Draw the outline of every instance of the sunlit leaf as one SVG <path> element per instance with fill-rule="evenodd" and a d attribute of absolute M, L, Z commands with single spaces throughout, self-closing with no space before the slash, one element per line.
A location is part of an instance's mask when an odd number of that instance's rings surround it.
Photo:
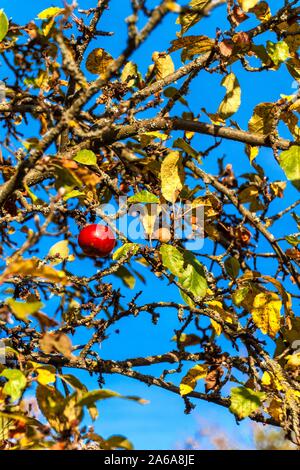
<path fill-rule="evenodd" d="M 175 72 L 175 67 L 172 59 L 171 56 L 165 53 L 154 52 L 152 56 L 152 60 L 154 61 L 155 69 L 155 73 L 157 80 L 160 80 L 171 74 Z"/>
<path fill-rule="evenodd" d="M 3 9 L 0 9 L 0 43 L 4 39 L 7 33 L 9 28 L 9 24 L 8 19 Z"/>
<path fill-rule="evenodd" d="M 222 80 L 222 84 L 226 89 L 226 94 L 224 99 L 220 105 L 218 111 L 218 113 L 223 119 L 227 119 L 233 115 L 239 108 L 241 103 L 241 89 L 238 81 L 234 73 L 230 73 Z"/>
<path fill-rule="evenodd" d="M 291 148 L 285 151 L 280 154 L 280 165 L 284 171 L 287 177 L 298 190 L 300 190 L 300 147 L 297 145 L 291 146 Z"/>
<path fill-rule="evenodd" d="M 10 309 L 16 318 L 20 319 L 18 320 L 28 321 L 28 316 L 29 316 L 39 311 L 44 306 L 42 302 L 36 301 L 38 302 L 23 302 L 17 301 L 12 298 L 10 298 L 6 300 L 7 305 L 9 305 Z"/>
<path fill-rule="evenodd" d="M 198 364 L 189 370 L 187 374 L 185 375 L 181 381 L 180 386 L 180 394 L 183 396 L 188 394 L 192 392 L 195 388 L 197 384 L 197 381 L 206 377 L 208 370 L 208 365 L 204 364 Z"/>
<path fill-rule="evenodd" d="M 163 160 L 161 167 L 161 175 L 162 193 L 165 199 L 169 202 L 175 203 L 177 199 L 183 186 L 185 177 L 181 154 L 177 151 L 173 151 L 168 154 Z"/>
<path fill-rule="evenodd" d="M 97 163 L 97 158 L 94 152 L 90 150 L 85 149 L 80 151 L 79 151 L 74 158 L 75 161 L 82 164 L 87 165 L 96 165 Z"/>
<path fill-rule="evenodd" d="M 231 399 L 230 411 L 236 415 L 240 419 L 247 417 L 251 414 L 259 409 L 266 395 L 262 392 L 257 392 L 245 387 L 236 387 L 231 389 L 230 399 Z"/>
<path fill-rule="evenodd" d="M 92 51 L 89 55 L 86 62 L 86 68 L 90 73 L 99 75 L 103 79 L 105 79 L 107 75 L 107 71 L 109 67 L 113 62 L 113 57 L 102 48 L 97 48 Z"/>
<path fill-rule="evenodd" d="M 4 369 L 0 374 L 1 377 L 8 379 L 3 388 L 3 391 L 5 394 L 10 396 L 13 402 L 17 400 L 21 397 L 23 391 L 27 385 L 27 381 L 25 376 L 21 370 L 15 369 Z"/>

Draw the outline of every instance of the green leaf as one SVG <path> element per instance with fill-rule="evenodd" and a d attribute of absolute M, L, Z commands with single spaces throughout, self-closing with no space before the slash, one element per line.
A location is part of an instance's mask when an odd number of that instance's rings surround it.
<path fill-rule="evenodd" d="M 94 152 L 90 150 L 85 149 L 80 151 L 79 151 L 74 158 L 75 161 L 82 164 L 87 165 L 97 165 L 97 158 Z"/>
<path fill-rule="evenodd" d="M 187 290 L 192 293 L 195 297 L 202 298 L 206 295 L 207 288 L 208 288 L 204 270 L 202 264 L 189 252 L 185 250 L 181 251 L 171 245 L 164 244 L 160 248 L 160 254 L 161 254 L 164 267 L 170 270 L 172 274 L 178 277 L 178 282 Z M 188 304 L 192 306 L 194 305 L 193 301 L 182 291 L 181 295 Z"/>
<path fill-rule="evenodd" d="M 225 260 L 224 264 L 225 268 L 227 274 L 234 279 L 238 277 L 240 269 L 240 264 L 238 260 L 234 257 L 229 257 Z"/>
<path fill-rule="evenodd" d="M 0 11 L 0 42 L 4 39 L 8 31 L 9 27 L 9 22 L 7 17 L 2 8 Z"/>
<path fill-rule="evenodd" d="M 155 195 L 146 190 L 142 190 L 144 191 L 141 191 L 128 198 L 128 202 L 131 203 L 159 203 L 159 198 Z"/>
<path fill-rule="evenodd" d="M 173 275 L 178 277 L 182 275 L 184 268 L 184 262 L 183 253 L 180 251 L 175 247 L 171 245 L 165 244 L 163 244 L 160 248 L 160 253 L 162 257 L 162 260 L 164 267 L 168 269 Z"/>
<path fill-rule="evenodd" d="M 57 7 L 50 7 L 40 12 L 37 16 L 39 19 L 46 20 L 50 19 L 56 16 L 62 12 L 64 11 L 64 9 Z"/>
<path fill-rule="evenodd" d="M 230 397 L 231 401 L 230 411 L 234 414 L 240 419 L 247 417 L 252 413 L 259 409 L 266 395 L 262 392 L 257 392 L 245 387 L 241 386 L 242 387 L 236 387 L 231 389 Z"/>
<path fill-rule="evenodd" d="M 290 53 L 288 44 L 284 41 L 279 41 L 281 42 L 274 43 L 270 41 L 267 41 L 267 50 L 268 54 L 271 58 L 275 65 L 278 65 L 284 62 L 290 57 Z"/>
<path fill-rule="evenodd" d="M 138 252 L 139 248 L 139 244 L 135 243 L 126 243 L 123 245 L 114 252 L 112 257 L 114 261 L 115 260 L 118 260 L 123 257 L 124 257 L 129 253 L 127 252 L 131 251 L 131 256 L 135 255 Z"/>
<path fill-rule="evenodd" d="M 280 155 L 280 166 L 284 171 L 287 177 L 296 188 L 300 191 L 300 147 L 297 145 L 293 145 L 289 150 L 283 151 Z"/>
<path fill-rule="evenodd" d="M 15 369 L 4 369 L 0 375 L 9 380 L 5 384 L 3 390 L 5 394 L 10 396 L 13 402 L 17 400 L 21 397 L 22 393 L 26 386 L 27 382 L 25 375 L 19 370 Z"/>
<path fill-rule="evenodd" d="M 33 314 L 39 311 L 44 305 L 43 303 L 38 301 L 36 302 L 19 302 L 12 298 L 10 298 L 6 300 L 6 304 L 10 307 L 10 309 L 16 318 L 20 320 L 27 321 L 28 321 L 28 316 Z"/>
<path fill-rule="evenodd" d="M 188 262 L 187 266 L 182 274 L 179 279 L 179 283 L 187 290 L 192 293 L 195 297 L 200 298 L 206 297 L 205 296 L 208 288 L 204 270 L 202 264 L 199 262 L 192 256 L 188 256 Z M 189 306 L 194 306 L 194 303 L 190 297 L 183 292 L 180 293 L 182 297 Z"/>

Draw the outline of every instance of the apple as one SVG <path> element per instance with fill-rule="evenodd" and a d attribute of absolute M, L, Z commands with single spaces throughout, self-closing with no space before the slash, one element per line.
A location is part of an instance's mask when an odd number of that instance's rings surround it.
<path fill-rule="evenodd" d="M 167 243 L 172 239 L 170 230 L 166 227 L 163 227 L 158 229 L 154 232 L 153 237 L 154 239 L 158 239 L 161 243 Z"/>
<path fill-rule="evenodd" d="M 116 243 L 116 239 L 114 234 L 111 229 L 107 226 L 99 224 L 93 224 L 85 226 L 80 232 L 78 239 L 78 243 L 81 248 L 86 255 L 94 257 L 106 257 L 111 253 L 114 248 Z"/>

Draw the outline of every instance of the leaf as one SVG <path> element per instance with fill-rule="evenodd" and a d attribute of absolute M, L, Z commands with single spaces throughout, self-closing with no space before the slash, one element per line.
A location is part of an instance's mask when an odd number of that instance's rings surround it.
<path fill-rule="evenodd" d="M 261 103 L 255 107 L 253 115 L 249 122 L 249 132 L 267 135 L 272 132 L 272 119 L 270 119 L 270 115 L 274 107 L 274 103 Z"/>
<path fill-rule="evenodd" d="M 3 9 L 0 9 L 0 43 L 4 39 L 8 31 L 9 27 L 9 22 L 7 17 Z"/>
<path fill-rule="evenodd" d="M 224 99 L 220 105 L 218 110 L 218 114 L 224 119 L 231 117 L 239 108 L 241 103 L 241 89 L 238 81 L 234 73 L 230 73 L 222 80 L 222 84 L 226 89 L 226 94 Z"/>
<path fill-rule="evenodd" d="M 117 392 L 111 390 L 105 389 L 101 389 L 99 390 L 89 391 L 82 395 L 78 402 L 78 406 L 88 406 L 100 400 L 102 400 L 110 398 L 120 398 L 128 400 L 135 401 L 141 404 L 145 404 L 148 403 L 147 401 L 138 397 L 134 396 L 123 396 Z"/>
<path fill-rule="evenodd" d="M 60 264 L 63 261 L 68 259 L 69 255 L 69 253 L 68 240 L 63 240 L 54 244 L 50 249 L 47 256 L 52 258 L 56 258 L 56 260 L 51 260 L 51 264 L 54 265 Z"/>
<path fill-rule="evenodd" d="M 178 277 L 178 281 L 181 286 L 193 294 L 195 297 L 202 298 L 206 295 L 207 289 L 207 283 L 204 270 L 202 264 L 189 252 L 185 250 L 180 251 L 171 245 L 163 244 L 160 248 L 160 253 L 162 257 L 162 262 L 165 267 L 170 270 L 172 274 Z M 194 306 L 194 302 L 185 293 L 181 291 L 181 295 L 183 298 L 189 305 Z"/>
<path fill-rule="evenodd" d="M 247 12 L 256 5 L 259 1 L 260 0 L 238 0 L 238 2 L 242 9 L 246 12 Z"/>
<path fill-rule="evenodd" d="M 290 147 L 290 149 L 285 151 L 281 152 L 279 161 L 281 167 L 284 171 L 287 177 L 298 190 L 300 190 L 300 147 L 296 145 Z"/>
<path fill-rule="evenodd" d="M 263 333 L 268 335 L 273 338 L 278 332 L 280 328 L 280 313 L 282 305 L 281 299 L 276 293 L 270 292 L 262 292 L 255 296 L 251 313 L 254 323 L 258 326 Z"/>
<path fill-rule="evenodd" d="M 144 191 L 141 191 L 128 198 L 128 202 L 131 203 L 159 203 L 159 198 L 153 194 L 146 190 L 142 190 Z"/>
<path fill-rule="evenodd" d="M 263 1 L 261 1 L 261 2 L 250 9 L 251 13 L 254 13 L 258 19 L 262 22 L 268 21 L 271 17 L 271 11 L 269 6 L 267 2 Z"/>
<path fill-rule="evenodd" d="M 175 203 L 181 190 L 183 187 L 185 177 L 181 154 L 177 151 L 172 151 L 164 158 L 161 167 L 161 177 L 162 193 L 164 197 L 168 202 Z"/>
<path fill-rule="evenodd" d="M 284 41 L 279 41 L 281 42 L 274 43 L 270 41 L 267 41 L 267 50 L 268 54 L 271 58 L 275 65 L 278 65 L 284 62 L 290 57 L 290 53 L 288 44 Z"/>
<path fill-rule="evenodd" d="M 11 276 L 17 275 L 24 276 L 28 276 L 32 278 L 40 278 L 48 281 L 52 283 L 60 283 L 64 284 L 67 282 L 67 278 L 66 273 L 62 271 L 58 271 L 51 267 L 43 265 L 39 259 L 33 258 L 31 259 L 20 259 L 11 263 L 4 272 L 0 278 L 0 282 L 2 282 Z"/>
<path fill-rule="evenodd" d="M 185 375 L 181 381 L 180 386 L 180 396 L 184 396 L 192 392 L 195 388 L 198 380 L 205 378 L 208 372 L 208 365 L 204 364 L 199 364 L 190 369 L 186 375 Z"/>
<path fill-rule="evenodd" d="M 87 165 L 97 165 L 97 157 L 94 152 L 90 150 L 85 149 L 80 151 L 79 151 L 74 158 L 75 161 L 82 164 Z"/>
<path fill-rule="evenodd" d="M 157 80 L 160 80 L 175 72 L 175 67 L 172 59 L 171 56 L 165 53 L 154 52 L 152 56 L 152 60 L 154 61 L 155 69 L 155 73 Z"/>
<path fill-rule="evenodd" d="M 63 396 L 55 387 L 51 386 L 46 386 L 39 384 L 36 390 L 36 396 L 39 408 L 44 416 L 48 421 L 51 426 L 58 432 L 64 431 L 63 414 L 64 405 L 65 405 Z"/>
<path fill-rule="evenodd" d="M 138 73 L 137 65 L 134 62 L 130 61 L 125 64 L 125 65 L 122 71 L 120 79 L 124 83 L 130 88 L 136 85 L 136 84 Z"/>
<path fill-rule="evenodd" d="M 194 56 L 203 54 L 211 51 L 215 44 L 214 40 L 206 36 L 201 35 L 197 36 L 193 35 L 191 36 L 187 36 L 176 39 L 171 41 L 172 46 L 169 48 L 169 52 L 173 52 L 178 50 L 183 49 L 181 57 L 183 62 L 193 58 Z"/>
<path fill-rule="evenodd" d="M 144 208 L 143 212 L 141 214 L 141 218 L 145 233 L 151 238 L 153 234 L 157 218 L 161 212 L 161 206 L 157 204 L 147 204 Z"/>
<path fill-rule="evenodd" d="M 180 148 L 182 150 L 190 156 L 194 158 L 198 157 L 198 152 L 188 143 L 182 138 L 179 138 L 174 141 L 173 146 L 174 147 Z"/>
<path fill-rule="evenodd" d="M 240 264 L 237 258 L 233 257 L 229 257 L 225 260 L 224 264 L 226 272 L 230 277 L 234 279 L 238 277 L 240 269 Z"/>
<path fill-rule="evenodd" d="M 108 438 L 105 442 L 105 449 L 112 450 L 120 449 L 129 450 L 133 450 L 133 445 L 128 439 L 123 436 L 119 435 L 115 435 Z"/>
<path fill-rule="evenodd" d="M 197 344 L 201 344 L 201 340 L 200 336 L 194 334 L 190 334 L 182 333 L 179 338 L 179 343 L 180 345 L 185 347 L 199 345 Z M 178 335 L 174 335 L 171 340 L 175 342 L 177 342 L 178 341 L 177 336 Z"/>
<path fill-rule="evenodd" d="M 43 20 L 47 20 L 56 16 L 64 11 L 64 9 L 57 7 L 50 7 L 40 12 L 37 16 L 38 18 Z"/>
<path fill-rule="evenodd" d="M 56 381 L 56 370 L 54 366 L 50 365 L 42 365 L 31 361 L 30 364 L 33 367 L 34 371 L 37 375 L 37 382 L 41 384 L 42 385 L 47 385 Z"/>
<path fill-rule="evenodd" d="M 171 245 L 165 244 L 163 244 L 160 248 L 160 253 L 162 258 L 162 262 L 165 268 L 166 268 L 174 275 L 178 277 L 182 275 L 184 268 L 184 261 L 183 254 L 175 247 Z"/>
<path fill-rule="evenodd" d="M 190 292 L 197 298 L 204 298 L 206 294 L 207 290 L 207 283 L 204 270 L 202 264 L 195 259 L 191 256 L 187 265 L 179 279 L 179 284 L 184 288 Z M 182 291 L 181 290 L 181 295 L 187 304 L 191 306 L 195 306 L 193 300 Z"/>
<path fill-rule="evenodd" d="M 6 304 L 10 307 L 10 309 L 15 317 L 20 320 L 27 321 L 28 321 L 28 316 L 33 314 L 39 311 L 45 305 L 41 302 L 19 302 L 12 298 L 10 298 L 6 300 Z"/>
<path fill-rule="evenodd" d="M 129 289 L 134 289 L 136 282 L 136 280 L 132 273 L 125 267 L 124 266 L 120 266 L 116 272 L 115 271 L 114 275 L 120 278 L 126 287 L 131 288 Z"/>
<path fill-rule="evenodd" d="M 252 413 L 259 409 L 266 395 L 262 392 L 257 392 L 245 387 L 241 386 L 242 387 L 236 387 L 231 389 L 230 398 L 231 400 L 230 411 L 234 414 L 240 419 L 247 417 Z"/>
<path fill-rule="evenodd" d="M 126 243 L 123 245 L 113 253 L 113 257 L 112 255 L 113 260 L 118 260 L 122 258 L 123 257 L 127 256 L 128 252 L 131 251 L 131 256 L 135 255 L 138 251 L 140 247 L 139 244 L 135 243 Z"/>
<path fill-rule="evenodd" d="M 63 333 L 57 332 L 59 333 L 50 332 L 45 334 L 40 338 L 39 344 L 41 349 L 45 354 L 60 353 L 64 356 L 70 359 L 72 356 L 72 345 L 71 341 L 67 335 Z"/>
<path fill-rule="evenodd" d="M 97 48 L 92 51 L 89 55 L 86 62 L 86 67 L 89 72 L 93 74 L 99 75 L 103 80 L 107 77 L 107 72 L 110 66 L 113 62 L 113 57 L 102 48 Z"/>
<path fill-rule="evenodd" d="M 194 25 L 203 17 L 202 10 L 208 5 L 210 0 L 191 0 L 189 4 L 190 9 L 181 13 L 176 21 L 176 23 L 181 25 L 181 35 L 182 35 L 186 32 Z"/>
<path fill-rule="evenodd" d="M 1 372 L 0 376 L 4 377 L 9 380 L 5 384 L 3 388 L 3 393 L 10 396 L 13 402 L 17 400 L 21 397 L 23 391 L 27 385 L 27 381 L 25 376 L 20 370 L 14 369 L 5 369 Z"/>

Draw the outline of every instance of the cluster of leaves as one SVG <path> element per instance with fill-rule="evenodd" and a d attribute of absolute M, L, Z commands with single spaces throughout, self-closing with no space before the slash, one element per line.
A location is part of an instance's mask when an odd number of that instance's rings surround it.
<path fill-rule="evenodd" d="M 298 84 L 300 76 L 298 2 L 292 0 L 273 12 L 267 2 L 255 0 L 192 0 L 185 6 L 173 0 L 161 0 L 156 7 L 148 8 L 145 1 L 131 0 L 132 14 L 127 18 L 128 36 L 126 45 L 118 57 L 103 48 L 95 47 L 99 36 L 110 37 L 112 32 L 97 29 L 103 15 L 109 15 L 110 0 L 99 0 L 91 10 L 77 10 L 74 5 L 53 6 L 39 13 L 36 20 L 23 26 L 17 25 L 0 9 L 0 55 L 7 67 L 0 112 L 2 131 L 0 206 L 1 254 L 4 266 L 0 278 L 3 289 L 0 313 L 0 326 L 6 350 L 6 364 L 0 366 L 0 441 L 3 448 L 115 449 L 132 447 L 125 437 L 116 435 L 105 439 L 86 426 L 85 409 L 94 421 L 97 417 L 96 402 L 115 396 L 145 403 L 137 397 L 126 397 L 102 387 L 107 375 L 115 373 L 182 395 L 187 412 L 193 408 L 192 398 L 205 399 L 228 408 L 240 420 L 248 416 L 255 421 L 279 425 L 294 442 L 300 443 L 300 354 L 294 352 L 294 343 L 300 340 L 300 322 L 296 309 L 299 298 L 300 218 L 295 211 L 300 202 L 295 199 L 271 216 L 288 188 L 290 194 L 300 189 L 299 94 L 281 95 L 276 102 L 259 102 L 249 116 L 248 129 L 244 131 L 233 119 L 247 98 L 237 78 L 241 70 L 253 75 L 267 71 L 280 78 L 284 68 Z M 97 344 L 107 341 L 122 319 L 148 313 L 159 329 L 159 316 L 166 309 L 174 309 L 178 318 L 172 350 L 153 356 L 104 360 L 97 353 Z M 141 221 L 148 242 L 138 243 L 119 232 L 120 246 L 108 261 L 94 260 L 95 270 L 76 275 L 75 260 L 85 266 L 85 258 L 78 248 L 74 233 L 99 217 L 106 223 L 123 218 L 123 206 L 111 218 L 101 211 L 101 204 L 117 204 L 119 196 L 126 196 L 129 207 L 138 203 L 143 210 L 134 216 Z M 167 15 L 174 15 L 180 30 L 164 51 L 154 51 L 146 74 L 130 59 Z M 187 99 L 190 86 L 200 74 L 220 76 L 220 85 L 226 92 L 217 109 L 197 108 Z M 175 203 L 190 204 L 190 225 L 194 234 L 205 237 L 205 253 L 187 249 L 187 239 L 177 239 L 173 227 L 158 226 L 167 206 L 173 221 L 179 220 Z M 139 303 L 140 292 L 134 291 L 128 304 L 122 296 L 119 281 L 127 288 L 135 289 L 137 280 L 142 283 L 163 282 L 178 287 L 182 302 L 154 300 L 148 304 Z M 227 9 L 229 30 L 218 30 L 215 37 L 189 34 L 219 8 Z M 219 157 L 224 138 L 237 141 L 250 171 L 241 175 L 236 160 L 224 165 L 224 158 Z M 91 392 L 73 375 L 64 372 L 68 369 L 81 369 L 98 378 L 100 388 Z M 260 148 L 267 147 L 273 162 L 284 171 L 287 178 L 272 180 L 269 162 L 260 160 Z M 212 145 L 205 150 L 197 138 L 198 133 L 215 137 Z M 206 161 L 216 157 L 219 171 L 214 175 L 206 171 Z M 85 344 L 75 345 L 76 333 L 85 328 Z M 159 379 L 150 370 L 153 364 L 165 366 Z M 60 238 L 45 255 L 44 245 L 51 237 Z M 206 222 L 202 228 L 196 209 L 202 206 Z M 37 120 L 40 132 L 32 136 L 32 125 Z M 178 363 L 178 369 L 166 370 L 166 363 Z M 135 370 L 142 366 L 149 367 L 149 374 Z M 297 233 L 285 232 L 289 223 Z M 53 312 L 52 299 L 59 305 Z M 33 394 L 38 410 L 31 404 Z M 246 29 L 252 18 L 253 28 Z M 173 382 L 165 380 L 172 373 Z M 146 23 L 140 31 L 140 20 Z"/>

